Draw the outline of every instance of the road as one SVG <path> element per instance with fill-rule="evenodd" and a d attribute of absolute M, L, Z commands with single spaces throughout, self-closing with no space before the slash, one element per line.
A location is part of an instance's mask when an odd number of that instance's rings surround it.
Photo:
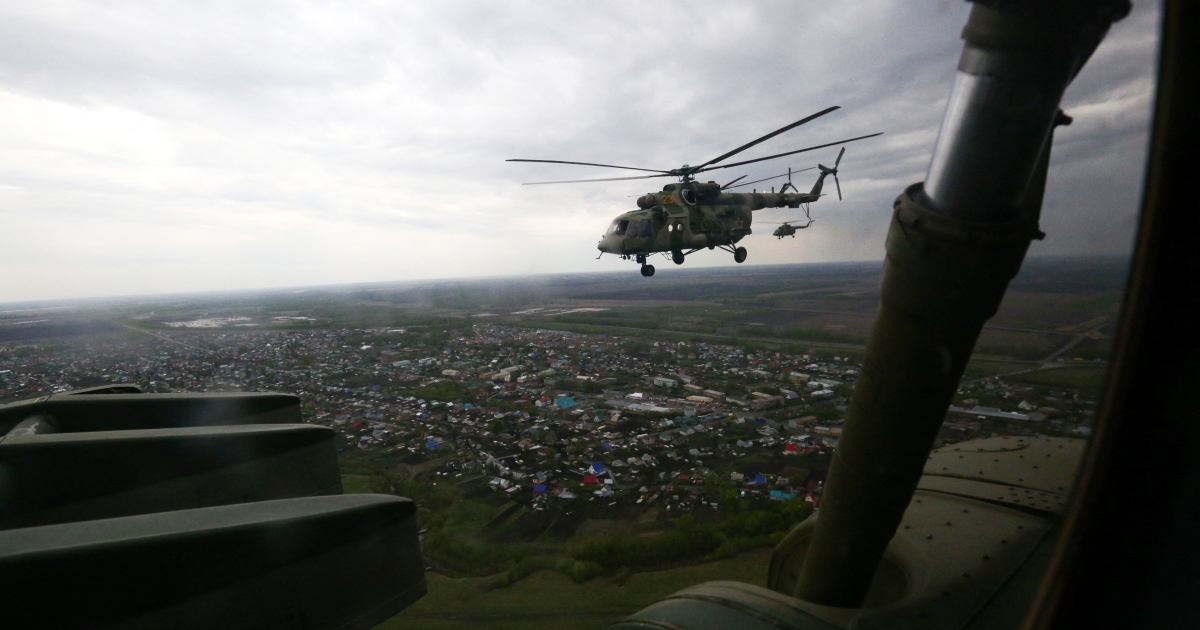
<path fill-rule="evenodd" d="M 152 336 L 163 340 L 189 348 L 202 351 L 206 349 L 192 345 L 143 329 L 127 324 L 122 324 L 125 328 Z"/>
<path fill-rule="evenodd" d="M 1048 363 L 1052 362 L 1067 352 L 1086 339 L 1100 338 L 1097 335 L 1102 328 L 1108 325 L 1107 320 L 1083 333 L 1079 333 L 1063 346 L 1042 360 L 1042 363 Z"/>

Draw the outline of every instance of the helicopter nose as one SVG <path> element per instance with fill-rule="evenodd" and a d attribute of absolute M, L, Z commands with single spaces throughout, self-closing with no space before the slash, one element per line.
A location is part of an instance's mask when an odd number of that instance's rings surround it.
<path fill-rule="evenodd" d="M 597 246 L 598 250 L 604 253 L 611 253 L 615 254 L 619 253 L 619 245 L 616 239 L 611 235 L 606 235 L 598 242 Z"/>

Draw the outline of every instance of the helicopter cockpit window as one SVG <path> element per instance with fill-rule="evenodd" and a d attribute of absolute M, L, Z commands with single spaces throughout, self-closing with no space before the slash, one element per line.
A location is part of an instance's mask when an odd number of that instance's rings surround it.
<path fill-rule="evenodd" d="M 630 238 L 638 238 L 643 236 L 643 226 L 648 222 L 641 220 L 636 220 L 630 222 L 625 235 Z"/>
<path fill-rule="evenodd" d="M 621 220 L 614 223 L 612 232 L 619 236 L 624 236 L 628 227 L 630 222 L 627 220 Z"/>

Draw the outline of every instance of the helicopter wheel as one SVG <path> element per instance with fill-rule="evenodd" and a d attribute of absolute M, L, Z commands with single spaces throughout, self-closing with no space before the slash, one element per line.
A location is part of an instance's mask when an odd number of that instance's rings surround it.
<path fill-rule="evenodd" d="M 645 277 L 650 277 L 654 275 L 655 269 L 653 265 L 643 265 L 641 268 L 641 274 Z"/>
<path fill-rule="evenodd" d="M 672 258 L 673 262 L 677 265 L 682 265 L 685 260 L 685 256 L 682 252 L 678 250 L 674 250 L 672 253 Z"/>
<path fill-rule="evenodd" d="M 737 247 L 734 252 L 734 259 L 736 263 L 741 263 L 745 261 L 747 257 L 747 250 L 743 247 Z"/>

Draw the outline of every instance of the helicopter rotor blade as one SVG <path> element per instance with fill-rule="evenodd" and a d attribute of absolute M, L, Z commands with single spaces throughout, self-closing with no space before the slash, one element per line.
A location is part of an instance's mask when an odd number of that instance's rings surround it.
<path fill-rule="evenodd" d="M 576 162 L 572 161 L 550 160 L 524 159 L 507 159 L 506 162 L 521 162 L 544 163 L 597 166 L 601 167 L 660 173 L 668 173 L 669 171 L 655 169 L 651 169 L 593 163 Z"/>
<path fill-rule="evenodd" d="M 833 173 L 834 178 L 839 197 L 839 201 L 843 200 L 842 199 L 842 194 L 840 188 L 840 184 L 835 170 Z"/>
<path fill-rule="evenodd" d="M 724 190 L 727 189 L 739 180 L 743 179 L 748 175 L 743 175 L 729 182 L 721 187 L 720 190 Z"/>
<path fill-rule="evenodd" d="M 789 173 L 779 175 L 743 183 L 736 186 L 732 186 L 731 188 L 735 188 L 770 180 L 777 179 L 783 177 L 789 177 L 790 182 L 790 175 L 801 172 L 812 170 L 817 167 L 811 167 L 805 169 L 793 170 L 789 169 Z M 725 187 L 729 189 L 729 186 Z"/>
<path fill-rule="evenodd" d="M 840 162 L 845 151 L 845 147 L 842 147 L 835 161 L 834 171 L 835 170 L 836 171 Z"/>
<path fill-rule="evenodd" d="M 688 169 L 694 172 L 698 172 L 708 166 L 724 160 L 743 151 L 803 124 L 827 114 L 840 108 L 840 106 L 833 106 L 785 126 L 722 155 L 697 166 Z"/>
<path fill-rule="evenodd" d="M 823 144 L 755 159 L 738 162 L 723 165 L 709 166 L 692 172 L 695 173 L 744 165 L 768 160 L 827 147 L 883 135 L 883 131 L 872 134 Z"/>
<path fill-rule="evenodd" d="M 647 179 L 659 177 L 667 177 L 672 175 L 666 174 L 657 174 L 653 175 L 611 178 L 572 180 L 563 180 L 536 182 L 529 182 L 521 184 L 526 186 L 531 185 L 559 184 L 566 183 L 575 183 L 598 182 L 615 181 L 634 180 Z"/>

